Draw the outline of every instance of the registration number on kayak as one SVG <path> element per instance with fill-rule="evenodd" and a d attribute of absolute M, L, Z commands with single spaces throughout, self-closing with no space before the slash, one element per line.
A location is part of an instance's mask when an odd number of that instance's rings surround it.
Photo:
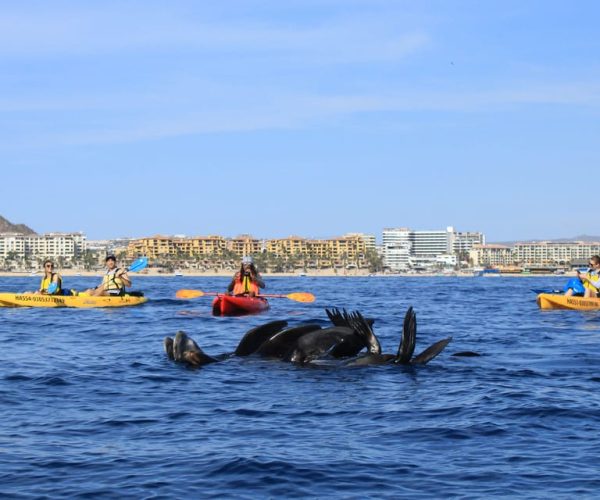
<path fill-rule="evenodd" d="M 581 307 L 598 307 L 599 305 L 597 301 L 594 301 L 577 298 L 571 298 L 567 299 L 567 304 L 570 305 Z"/>
<path fill-rule="evenodd" d="M 16 301 L 32 302 L 45 303 L 51 302 L 54 303 L 63 304 L 65 303 L 64 299 L 56 297 L 45 296 L 41 295 L 16 295 L 15 298 Z"/>

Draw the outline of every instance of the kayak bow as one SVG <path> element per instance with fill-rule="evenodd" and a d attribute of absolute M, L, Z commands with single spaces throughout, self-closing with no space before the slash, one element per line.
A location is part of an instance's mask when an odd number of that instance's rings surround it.
<path fill-rule="evenodd" d="M 213 300 L 212 308 L 213 315 L 220 316 L 235 316 L 258 313 L 270 308 L 267 299 L 259 297 L 239 296 L 219 295 Z"/>

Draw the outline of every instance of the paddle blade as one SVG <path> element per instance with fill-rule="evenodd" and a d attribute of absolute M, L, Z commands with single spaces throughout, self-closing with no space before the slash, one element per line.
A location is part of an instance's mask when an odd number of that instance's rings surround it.
<path fill-rule="evenodd" d="M 133 272 L 137 272 L 142 270 L 147 267 L 148 263 L 148 261 L 147 257 L 141 257 L 137 259 L 129 266 L 128 271 Z"/>
<path fill-rule="evenodd" d="M 310 303 L 315 301 L 315 297 L 313 294 L 305 292 L 298 292 L 294 293 L 291 293 L 285 296 L 289 299 L 300 302 L 309 303 Z"/>
<path fill-rule="evenodd" d="M 191 290 L 181 289 L 176 292 L 176 298 L 190 299 L 204 296 L 206 294 L 202 291 L 198 290 Z"/>
<path fill-rule="evenodd" d="M 57 291 L 58 285 L 56 282 L 53 282 L 47 287 L 46 292 L 46 293 L 51 294 L 52 294 Z"/>

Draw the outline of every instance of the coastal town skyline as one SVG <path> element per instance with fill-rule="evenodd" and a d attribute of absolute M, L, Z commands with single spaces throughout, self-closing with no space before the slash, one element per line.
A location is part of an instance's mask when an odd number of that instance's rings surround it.
<path fill-rule="evenodd" d="M 37 234 L 80 233 L 84 235 L 88 241 L 134 240 L 159 236 L 181 238 L 191 238 L 205 236 L 218 236 L 226 238 L 236 238 L 242 236 L 251 236 L 262 240 L 295 237 L 310 239 L 319 239 L 338 238 L 347 235 L 354 235 L 358 234 L 374 236 L 378 245 L 383 244 L 383 232 L 390 229 L 404 228 L 414 231 L 441 231 L 456 227 L 463 230 L 461 226 L 441 226 L 434 228 L 419 228 L 407 225 L 398 225 L 387 228 L 382 228 L 376 233 L 370 233 L 354 230 L 350 230 L 343 234 L 332 234 L 321 236 L 317 236 L 310 234 L 285 234 L 268 237 L 249 231 L 232 234 L 217 233 L 211 234 L 198 232 L 187 234 L 170 232 L 164 233 L 154 233 L 142 235 L 122 234 L 99 238 L 90 237 L 89 233 L 84 230 L 73 231 L 55 227 L 48 231 L 38 231 L 28 223 L 23 221 L 18 222 L 10 221 L 0 213 L 0 233 L 20 233 L 30 231 Z M 491 244 L 508 244 L 517 242 L 552 241 L 600 241 L 600 235 L 583 234 L 571 236 L 562 236 L 555 238 L 545 238 L 537 239 L 533 238 L 513 239 L 502 241 L 492 241 L 481 231 L 473 229 L 468 232 L 475 232 L 483 234 L 485 241 Z"/>

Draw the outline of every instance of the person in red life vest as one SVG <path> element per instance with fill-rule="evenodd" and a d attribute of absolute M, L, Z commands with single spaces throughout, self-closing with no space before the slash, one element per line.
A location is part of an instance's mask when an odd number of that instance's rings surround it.
<path fill-rule="evenodd" d="M 254 264 L 252 257 L 247 256 L 242 259 L 242 261 L 240 269 L 234 276 L 228 287 L 227 292 L 235 296 L 243 295 L 248 296 L 254 296 L 259 295 L 260 288 L 265 288 L 265 284 L 257 270 Z"/>

